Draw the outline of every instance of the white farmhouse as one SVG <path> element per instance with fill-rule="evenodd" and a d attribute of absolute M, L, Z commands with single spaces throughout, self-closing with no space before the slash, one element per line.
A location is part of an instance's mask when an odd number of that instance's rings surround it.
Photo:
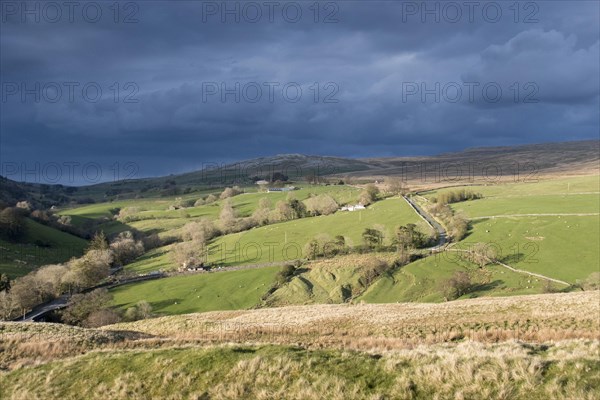
<path fill-rule="evenodd" d="M 361 204 L 357 204 L 355 205 L 351 205 L 342 207 L 340 210 L 341 211 L 350 211 L 363 210 L 367 208 Z"/>

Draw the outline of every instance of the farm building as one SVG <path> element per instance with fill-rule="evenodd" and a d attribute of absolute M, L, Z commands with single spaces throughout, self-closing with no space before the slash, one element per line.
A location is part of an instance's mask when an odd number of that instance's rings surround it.
<path fill-rule="evenodd" d="M 358 205 L 353 205 L 345 206 L 340 209 L 340 211 L 350 211 L 363 210 L 367 208 L 361 204 L 356 204 Z"/>

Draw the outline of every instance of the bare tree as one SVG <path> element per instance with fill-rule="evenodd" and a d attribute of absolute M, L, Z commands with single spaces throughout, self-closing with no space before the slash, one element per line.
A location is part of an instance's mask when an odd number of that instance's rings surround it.
<path fill-rule="evenodd" d="M 42 267 L 35 272 L 38 282 L 43 282 L 42 286 L 44 287 L 52 297 L 58 297 L 65 291 L 65 283 L 64 279 L 67 275 L 70 269 L 65 265 L 48 265 L 43 267 Z"/>
<path fill-rule="evenodd" d="M 152 316 L 152 306 L 146 300 L 141 300 L 133 306 L 128 308 L 125 313 L 125 319 L 129 321 L 133 321 L 148 318 Z"/>
<path fill-rule="evenodd" d="M 206 256 L 206 252 L 204 243 L 193 241 L 192 241 L 175 244 L 172 249 L 172 257 L 174 262 L 183 269 L 193 266 L 198 266 L 204 263 Z"/>
<path fill-rule="evenodd" d="M 12 319 L 19 310 L 20 306 L 17 300 L 13 294 L 6 291 L 0 291 L 0 318 L 3 320 L 8 320 Z"/>
<path fill-rule="evenodd" d="M 388 177 L 390 178 L 386 178 L 387 188 L 386 188 L 388 193 L 394 195 L 405 195 L 409 190 L 405 183 L 401 178 L 395 177 Z"/>
<path fill-rule="evenodd" d="M 252 217 L 256 223 L 256 224 L 261 225 L 266 225 L 269 221 L 269 217 L 271 210 L 271 201 L 267 198 L 264 197 L 259 200 L 258 208 L 253 212 Z"/>
<path fill-rule="evenodd" d="M 200 219 L 200 220 L 188 223 L 183 227 L 182 232 L 182 239 L 186 241 L 196 241 L 200 242 L 205 243 L 213 238 L 219 234 L 218 230 L 214 225 L 213 221 L 206 219 Z"/>
<path fill-rule="evenodd" d="M 317 196 L 311 197 L 304 201 L 307 210 L 309 214 L 314 216 L 319 215 L 328 215 L 336 212 L 339 206 L 335 200 L 329 195 L 325 194 L 322 194 Z"/>
<path fill-rule="evenodd" d="M 83 257 L 74 260 L 69 263 L 69 266 L 74 276 L 76 285 L 80 287 L 88 287 L 92 286 L 108 276 L 111 265 L 113 261 L 113 253 L 109 250 L 89 250 Z"/>
<path fill-rule="evenodd" d="M 445 297 L 449 300 L 453 300 L 467 293 L 472 285 L 471 280 L 469 274 L 463 271 L 456 271 L 452 277 L 442 283 L 442 289 Z"/>
<path fill-rule="evenodd" d="M 205 204 L 209 204 L 214 203 L 218 198 L 213 194 L 211 194 L 207 196 L 205 200 Z"/>
<path fill-rule="evenodd" d="M 27 231 L 27 224 L 23 215 L 23 211 L 20 209 L 10 207 L 0 211 L 0 235 L 4 238 L 11 241 L 18 241 L 24 238 Z"/>
<path fill-rule="evenodd" d="M 273 212 L 274 220 L 279 221 L 284 221 L 293 219 L 294 215 L 294 211 L 288 203 L 284 201 L 278 201 L 276 204 L 275 211 Z"/>
<path fill-rule="evenodd" d="M 243 192 L 238 186 L 234 186 L 233 188 L 228 187 L 224 189 L 225 190 L 221 193 L 220 198 L 222 200 L 228 198 L 233 197 L 242 193 Z"/>
<path fill-rule="evenodd" d="M 46 299 L 45 295 L 46 291 L 39 285 L 39 281 L 35 279 L 34 275 L 30 274 L 15 280 L 10 292 L 14 304 L 20 311 L 24 315 L 29 310 Z"/>
<path fill-rule="evenodd" d="M 77 325 L 84 325 L 87 318 L 94 312 L 107 308 L 112 298 L 106 289 L 95 289 L 89 293 L 83 294 L 75 294 L 70 299 L 67 307 L 62 314 L 62 320 L 68 324 Z"/>
<path fill-rule="evenodd" d="M 477 243 L 472 246 L 469 253 L 471 261 L 476 264 L 480 267 L 484 267 L 486 265 L 494 262 L 497 258 L 497 254 L 495 248 L 485 243 Z"/>
<path fill-rule="evenodd" d="M 237 216 L 236 212 L 231 203 L 230 199 L 226 199 L 223 204 L 220 215 L 219 219 L 223 231 L 229 232 L 235 229 L 236 222 Z"/>
<path fill-rule="evenodd" d="M 144 253 L 144 246 L 142 242 L 135 240 L 133 235 L 130 231 L 126 231 L 119 234 L 117 238 L 110 244 L 110 249 L 113 254 L 115 264 L 120 265 L 124 265 L 132 261 Z"/>

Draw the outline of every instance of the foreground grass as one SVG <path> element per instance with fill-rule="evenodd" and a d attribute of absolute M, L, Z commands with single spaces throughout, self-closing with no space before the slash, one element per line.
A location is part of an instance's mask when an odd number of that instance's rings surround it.
<path fill-rule="evenodd" d="M 429 344 L 450 341 L 471 340 L 491 342 L 515 339 L 539 342 L 579 338 L 598 339 L 598 316 L 600 312 L 600 291 L 570 293 L 469 299 L 437 304 L 422 303 L 314 305 L 203 313 L 164 317 L 106 327 L 111 330 L 132 331 L 164 337 L 211 341 L 232 341 L 237 342 L 258 341 L 271 343 L 345 347 L 360 349 L 382 348 L 388 349 L 425 343 Z"/>
<path fill-rule="evenodd" d="M 94 352 L 77 358 L 14 371 L 1 376 L 0 391 L 9 399 L 107 399 L 145 399 L 150 398 L 193 399 L 323 399 L 382 399 L 483 398 L 506 399 L 594 399 L 595 390 L 600 384 L 600 367 L 597 342 L 567 342 L 549 346 L 532 346 L 512 342 L 506 344 L 486 346 L 474 343 L 427 347 L 376 354 L 335 350 L 308 350 L 296 347 L 276 346 L 230 346 L 206 348 L 179 348 L 148 350 Z"/>
<path fill-rule="evenodd" d="M 326 305 L 238 311 L 225 311 L 165 317 L 108 326 L 101 329 L 84 329 L 52 324 L 20 323 L 0 323 L 0 391 L 3 399 L 139 399 L 158 398 L 181 399 L 434 399 L 596 399 L 600 380 L 600 344 L 597 331 L 600 291 L 563 294 L 465 300 L 441 304 Z"/>

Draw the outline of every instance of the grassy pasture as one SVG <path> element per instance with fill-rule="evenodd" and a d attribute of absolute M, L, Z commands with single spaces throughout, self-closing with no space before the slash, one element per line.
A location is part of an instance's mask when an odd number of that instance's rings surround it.
<path fill-rule="evenodd" d="M 444 280 L 449 279 L 456 271 L 463 271 L 468 273 L 475 287 L 460 298 L 472 298 L 484 296 L 503 296 L 541 293 L 544 284 L 544 280 L 517 273 L 496 265 L 489 265 L 481 269 L 466 260 L 459 258 L 459 254 L 451 253 L 441 253 L 417 261 L 398 269 L 391 274 L 386 274 L 371 285 L 357 300 L 362 300 L 368 303 L 423 302 L 443 302 L 444 298 L 440 287 Z"/>
<path fill-rule="evenodd" d="M 0 272 L 8 274 L 12 278 L 24 275 L 39 267 L 44 265 L 63 262 L 68 260 L 73 257 L 77 257 L 82 255 L 87 245 L 87 241 L 75 236 L 47 226 L 34 221 L 27 218 L 27 234 L 22 243 L 11 243 L 0 239 Z"/>
<path fill-rule="evenodd" d="M 409 223 L 420 223 L 420 218 L 402 198 L 391 198 L 373 204 L 365 210 L 350 212 L 338 212 L 332 215 L 299 219 L 266 226 L 218 238 L 213 242 L 209 261 L 218 260 L 227 265 L 234 265 L 248 263 L 259 263 L 288 260 L 302 258 L 305 244 L 320 234 L 326 234 L 332 238 L 338 235 L 345 236 L 347 244 L 357 245 L 362 243 L 362 234 L 365 228 L 370 228 L 374 226 L 381 226 L 385 232 L 385 242 L 390 244 L 394 230 L 397 226 Z"/>
<path fill-rule="evenodd" d="M 167 210 L 175 202 L 176 197 L 180 197 L 184 200 L 196 200 L 203 196 L 198 193 L 184 195 L 161 198 L 140 199 L 124 200 L 94 204 L 59 211 L 61 215 L 70 215 L 75 226 L 82 226 L 96 219 L 105 219 L 99 228 L 109 234 L 115 234 L 133 228 L 146 233 L 157 233 L 161 236 L 177 235 L 177 230 L 192 220 L 199 218 L 217 219 L 221 210 L 222 200 L 211 204 L 175 210 Z M 341 185 L 324 186 L 320 185 L 304 185 L 299 190 L 293 191 L 291 195 L 302 201 L 310 196 L 326 193 L 330 195 L 340 204 L 351 203 L 355 202 L 360 192 L 357 188 Z M 257 207 L 261 198 L 269 198 L 274 209 L 276 202 L 287 198 L 288 193 L 282 192 L 263 193 L 255 192 L 248 192 L 231 198 L 233 206 L 241 217 L 250 216 Z M 124 223 L 112 220 L 111 210 L 121 208 L 133 207 L 140 210 L 132 215 L 136 220 Z M 247 188 L 247 190 L 257 190 L 254 188 Z M 218 195 L 218 191 L 212 191 Z"/>
<path fill-rule="evenodd" d="M 272 398 L 319 399 L 326 397 L 351 400 L 381 398 L 409 399 L 442 398 L 501 398 L 508 391 L 513 399 L 593 399 L 593 388 L 599 384 L 598 361 L 585 355 L 585 351 L 596 351 L 596 343 L 569 343 L 547 346 L 531 346 L 515 343 L 485 346 L 474 344 L 429 347 L 413 351 L 389 352 L 375 355 L 363 352 L 270 345 L 254 346 L 249 345 L 135 350 L 131 351 L 117 350 L 90 353 L 78 358 L 12 371 L 4 376 L 0 389 L 10 395 L 18 393 L 24 398 L 67 399 L 81 398 L 96 399 L 169 398 L 173 399 L 206 398 L 226 399 L 241 398 L 264 399 Z M 52 376 L 52 386 L 47 383 L 47 376 Z M 564 352 L 578 354 L 564 358 Z"/>
<path fill-rule="evenodd" d="M 174 266 L 170 257 L 170 250 L 173 245 L 169 245 L 153 249 L 148 251 L 133 262 L 124 267 L 126 271 L 141 274 L 162 270 L 171 270 Z"/>
<path fill-rule="evenodd" d="M 501 257 L 502 261 L 509 265 L 525 270 L 573 283 L 578 279 L 583 279 L 593 272 L 598 271 L 600 256 L 600 250 L 598 246 L 600 235 L 600 216 L 558 216 L 554 217 L 530 217 L 486 219 L 473 221 L 473 229 L 470 234 L 458 247 L 469 248 L 469 243 L 484 242 L 494 246 Z"/>
<path fill-rule="evenodd" d="M 318 305 L 215 312 L 170 316 L 89 329 L 53 324 L 23 323 L 0 323 L 0 392 L 7 398 L 79 399 L 206 398 L 274 398 L 319 399 L 325 397 L 345 399 L 385 398 L 410 399 L 430 398 L 593 399 L 600 380 L 599 344 L 597 338 L 598 292 L 578 292 L 574 293 L 502 298 L 473 299 L 439 304 L 388 304 Z"/>
<path fill-rule="evenodd" d="M 217 310 L 224 310 L 245 309 L 256 305 L 273 284 L 280 267 L 266 267 L 264 268 L 177 276 L 173 277 L 121 286 L 111 290 L 114 305 L 123 308 L 131 306 L 141 300 L 146 300 L 152 305 L 155 312 L 163 314 L 179 314 Z"/>
<path fill-rule="evenodd" d="M 465 186 L 466 189 L 481 193 L 486 197 L 518 197 L 534 195 L 562 195 L 582 193 L 597 194 L 600 192 L 600 176 L 594 176 L 570 177 L 542 180 L 505 183 L 476 184 L 471 186 Z M 454 190 L 458 187 L 450 187 L 446 188 L 428 191 L 422 194 L 426 197 L 433 197 L 439 192 L 450 191 Z"/>
<path fill-rule="evenodd" d="M 600 238 L 600 216 L 595 215 L 579 216 L 554 215 L 550 216 L 524 216 L 519 214 L 592 214 L 600 212 L 599 176 L 594 176 L 566 178 L 528 183 L 516 183 L 491 186 L 476 186 L 463 188 L 484 194 L 482 199 L 451 204 L 453 210 L 464 212 L 468 218 L 472 218 L 472 230 L 468 235 L 457 247 L 467 249 L 474 243 L 481 241 L 495 247 L 501 261 L 517 268 L 573 283 L 598 270 L 600 263 L 600 252 L 598 245 Z M 424 196 L 430 198 L 436 195 L 438 191 L 424 192 Z M 457 190 L 455 188 L 446 188 L 439 191 Z M 483 218 L 496 216 L 499 218 Z"/>
<path fill-rule="evenodd" d="M 337 235 L 343 235 L 349 245 L 362 244 L 362 233 L 365 228 L 379 225 L 386 229 L 386 242 L 390 242 L 396 226 L 408 223 L 422 223 L 420 219 L 402 198 L 391 198 L 374 204 L 365 210 L 352 212 L 338 212 L 332 215 L 299 219 L 265 226 L 217 238 L 209 245 L 208 264 L 218 263 L 228 266 L 248 264 L 258 264 L 303 258 L 303 246 L 319 234 L 327 234 L 332 238 Z M 155 249 L 148 255 L 143 256 L 135 262 L 125 268 L 136 272 L 147 272 L 162 268 L 170 269 L 174 267 L 169 254 L 170 245 L 159 249 Z"/>
<path fill-rule="evenodd" d="M 385 261 L 391 266 L 395 258 L 395 253 L 378 253 L 376 254 L 356 254 L 341 256 L 331 259 L 315 261 L 307 265 L 288 282 L 269 296 L 266 302 L 267 306 L 280 306 L 298 304 L 342 303 L 347 301 L 363 292 L 367 287 L 365 264 L 373 257 Z"/>
<path fill-rule="evenodd" d="M 581 194 L 574 195 L 533 195 L 521 197 L 497 197 L 485 198 L 452 204 L 452 208 L 458 211 L 463 211 L 471 218 L 487 216 L 523 214 L 579 214 L 600 213 L 600 196 L 596 194 L 587 195 Z"/>

